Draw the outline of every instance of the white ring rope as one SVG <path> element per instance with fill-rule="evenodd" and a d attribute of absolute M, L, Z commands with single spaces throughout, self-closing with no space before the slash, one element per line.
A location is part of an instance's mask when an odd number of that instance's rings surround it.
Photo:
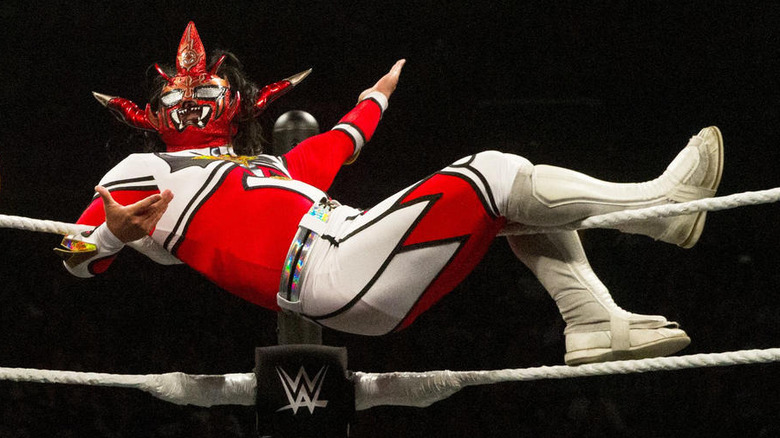
<path fill-rule="evenodd" d="M 56 221 L 35 219 L 20 216 L 0 215 L 0 228 L 7 228 L 38 232 L 66 235 L 74 235 L 94 229 L 96 227 L 86 225 L 65 223 Z M 132 242 L 128 242 L 127 245 L 147 256 L 158 263 L 168 265 L 179 264 L 183 263 L 150 237 L 150 235 Z"/>
<path fill-rule="evenodd" d="M 552 233 L 553 232 L 594 228 L 610 228 L 616 225 L 632 221 L 689 214 L 704 211 L 714 211 L 737 208 L 741 206 L 765 204 L 780 201 L 780 187 L 761 191 L 747 192 L 718 197 L 708 198 L 682 203 L 674 203 L 640 209 L 620 211 L 591 217 L 559 227 L 532 227 L 520 224 L 508 224 L 499 235 Z M 0 228 L 8 228 L 65 235 L 74 234 L 93 229 L 93 226 L 66 223 L 48 220 L 33 219 L 25 217 L 0 214 Z"/>
<path fill-rule="evenodd" d="M 96 228 L 93 226 L 66 223 L 48 220 L 43 220 L 24 217 L 20 216 L 4 215 L 0 215 L 0 228 L 7 228 L 30 231 L 66 235 L 74 235 Z"/>
<path fill-rule="evenodd" d="M 163 374 L 131 375 L 19 368 L 0 368 L 0 380 L 19 382 L 50 383 L 129 388 L 139 389 L 165 401 L 177 404 L 188 404 L 207 407 L 226 404 L 241 405 L 255 405 L 256 378 L 254 374 L 193 375 L 177 372 Z"/>
<path fill-rule="evenodd" d="M 576 366 L 545 366 L 532 368 L 479 371 L 447 371 L 376 373 L 354 372 L 356 409 L 361 410 L 387 405 L 425 407 L 454 394 L 464 387 L 505 382 L 571 378 L 592 376 L 677 370 L 694 368 L 768 363 L 780 361 L 780 348 L 751 350 L 609 362 Z M 160 399 L 177 404 L 188 404 L 205 407 L 228 404 L 249 406 L 255 404 L 256 379 L 254 373 L 241 373 L 221 375 L 190 375 L 178 372 L 174 373 L 142 375 L 125 375 L 16 368 L 0 368 L 0 380 L 20 382 L 53 383 L 119 387 L 140 389 Z"/>
<path fill-rule="evenodd" d="M 450 371 L 375 373 L 354 372 L 356 409 L 360 410 L 382 405 L 392 405 L 424 407 L 448 397 L 465 387 L 503 382 L 569 378 L 589 376 L 677 370 L 692 368 L 775 362 L 780 361 L 780 348 L 761 350 L 754 350 L 609 362 L 576 366 L 545 366 L 536 368 L 454 372 Z M 206 406 L 225 404 L 253 405 L 255 401 L 256 380 L 254 374 L 198 375 L 175 373 L 144 375 L 122 375 L 14 368 L 0 368 L 0 380 L 23 382 L 74 384 L 136 388 L 173 403 Z M 702 211 L 716 211 L 750 205 L 772 203 L 780 200 L 780 187 L 763 191 L 749 192 L 676 204 L 669 204 L 641 209 L 621 211 L 592 217 L 561 227 L 530 227 L 510 223 L 500 235 L 545 233 L 588 228 L 607 228 L 630 221 L 690 214 Z M 59 234 L 76 234 L 94 227 L 14 216 L 0 215 L 0 227 Z"/>
<path fill-rule="evenodd" d="M 704 211 L 716 211 L 736 208 L 742 206 L 772 203 L 780 201 L 780 187 L 766 190 L 740 193 L 719 197 L 707 198 L 681 203 L 674 203 L 632 210 L 624 210 L 591 217 L 559 227 L 532 227 L 520 224 L 508 224 L 499 235 L 539 234 L 571 230 L 576 230 L 596 228 L 611 228 L 616 225 L 634 221 L 683 215 Z"/>
<path fill-rule="evenodd" d="M 616 374 L 641 373 L 653 371 L 668 371 L 694 368 L 777 362 L 780 361 L 780 348 L 760 350 L 745 350 L 733 352 L 703 354 L 608 362 L 575 366 L 546 366 L 522 369 L 511 369 L 480 371 L 459 371 L 404 372 L 373 374 L 356 373 L 362 388 L 361 392 L 356 389 L 356 404 L 359 409 L 367 409 L 374 406 L 387 405 L 426 407 L 455 393 L 464 387 L 505 382 L 572 378 Z"/>

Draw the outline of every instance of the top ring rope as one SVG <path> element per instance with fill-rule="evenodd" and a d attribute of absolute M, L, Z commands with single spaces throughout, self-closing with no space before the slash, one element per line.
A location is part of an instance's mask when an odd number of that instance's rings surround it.
<path fill-rule="evenodd" d="M 0 228 L 8 228 L 22 230 L 48 233 L 64 235 L 74 235 L 94 229 L 94 226 L 75 224 L 46 220 L 34 219 L 20 216 L 0 215 Z M 144 254 L 156 262 L 165 265 L 179 264 L 183 263 L 166 250 L 149 236 L 132 242 L 128 242 L 127 245 Z"/>
<path fill-rule="evenodd" d="M 464 387 L 505 382 L 571 378 L 603 375 L 668 371 L 695 368 L 780 362 L 780 348 L 760 350 L 746 350 L 730 352 L 609 362 L 576 366 L 545 366 L 533 368 L 478 371 L 447 371 L 376 373 L 354 372 L 356 410 L 362 410 L 385 405 L 425 407 L 453 395 Z M 208 407 L 215 405 L 251 405 L 255 404 L 256 379 L 253 373 L 217 375 L 190 375 L 179 372 L 162 374 L 138 375 L 124 375 L 15 368 L 0 368 L 0 380 L 23 382 L 52 383 L 123 387 L 139 389 L 167 402 Z"/>
<path fill-rule="evenodd" d="M 700 199 L 683 203 L 673 203 L 633 210 L 624 210 L 591 217 L 559 227 L 532 227 L 520 224 L 508 224 L 499 234 L 501 235 L 538 234 L 563 231 L 597 228 L 610 228 L 616 225 L 634 221 L 683 215 L 704 211 L 716 211 L 730 209 L 743 206 L 772 203 L 780 201 L 780 187 L 760 191 L 746 192 L 718 197 Z"/>
<path fill-rule="evenodd" d="M 682 203 L 674 203 L 640 209 L 620 211 L 591 217 L 560 227 L 532 227 L 520 224 L 508 224 L 498 235 L 537 234 L 573 230 L 596 228 L 608 228 L 620 224 L 632 221 L 661 217 L 667 217 L 690 214 L 703 211 L 716 211 L 730 209 L 743 206 L 772 203 L 780 201 L 780 187 L 761 191 L 747 192 L 718 197 L 708 198 Z M 95 228 L 90 226 L 7 215 L 0 215 L 0 228 L 8 228 L 65 235 L 70 234 L 75 234 Z"/>
<path fill-rule="evenodd" d="M 48 220 L 43 220 L 24 217 L 20 216 L 4 215 L 0 215 L 0 228 L 7 228 L 30 231 L 66 235 L 77 234 L 96 228 L 93 226 L 67 223 Z"/>

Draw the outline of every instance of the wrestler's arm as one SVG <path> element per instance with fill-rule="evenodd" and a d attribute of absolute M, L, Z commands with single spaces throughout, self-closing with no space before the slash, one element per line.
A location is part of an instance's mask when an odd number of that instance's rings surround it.
<path fill-rule="evenodd" d="M 363 91 L 359 97 L 357 106 L 341 119 L 332 130 L 306 139 L 284 156 L 289 171 L 292 177 L 324 190 L 328 189 L 342 165 L 351 163 L 356 159 L 364 144 L 370 140 L 388 104 L 388 99 L 396 88 L 405 60 L 400 60 L 373 86 Z"/>
<path fill-rule="evenodd" d="M 173 198 L 173 193 L 169 190 L 150 195 L 132 204 L 124 205 L 117 202 L 105 187 L 97 186 L 95 190 L 99 194 L 103 204 L 105 213 L 105 224 L 114 237 L 123 243 L 135 241 L 149 235 L 166 210 L 168 205 Z"/>
<path fill-rule="evenodd" d="M 168 190 L 162 192 L 135 190 L 119 190 L 113 195 L 101 185 L 95 189 L 99 196 L 94 199 L 76 223 L 95 226 L 93 230 L 75 235 L 66 236 L 63 240 L 62 247 L 55 250 L 63 257 L 65 268 L 74 275 L 81 277 L 90 277 L 103 272 L 108 268 L 118 252 L 128 243 L 141 252 L 158 262 L 168 264 L 175 263 L 174 258 L 168 254 L 160 254 L 155 245 L 150 245 L 148 236 L 164 212 L 173 196 Z"/>

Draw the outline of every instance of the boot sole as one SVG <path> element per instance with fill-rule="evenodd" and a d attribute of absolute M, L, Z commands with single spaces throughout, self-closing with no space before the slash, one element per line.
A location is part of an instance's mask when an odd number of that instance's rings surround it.
<path fill-rule="evenodd" d="M 688 249 L 692 248 L 698 241 L 703 231 L 706 219 L 707 211 L 698 213 L 691 231 L 684 241 L 677 245 L 681 247 L 681 248 Z M 714 190 L 718 188 L 721 181 L 724 161 L 724 151 L 722 134 L 717 126 L 712 126 L 716 133 L 718 144 L 718 168 L 716 178 L 712 185 L 707 188 Z"/>
<path fill-rule="evenodd" d="M 570 366 L 621 360 L 631 360 L 667 356 L 676 353 L 689 345 L 691 341 L 688 336 L 680 336 L 678 337 L 661 339 L 657 341 L 630 348 L 629 350 L 621 351 L 614 351 L 609 348 L 595 348 L 570 352 L 565 354 L 565 363 Z"/>

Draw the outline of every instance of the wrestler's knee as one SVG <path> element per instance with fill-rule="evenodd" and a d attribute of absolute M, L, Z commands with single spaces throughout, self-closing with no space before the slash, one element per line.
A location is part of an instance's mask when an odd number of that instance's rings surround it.
<path fill-rule="evenodd" d="M 522 156 L 495 150 L 486 150 L 463 158 L 453 163 L 453 166 L 472 166 L 486 173 L 493 173 L 492 169 L 499 169 L 503 167 L 510 167 L 520 170 L 521 168 L 530 170 L 533 166 L 531 162 Z"/>
<path fill-rule="evenodd" d="M 513 184 L 518 175 L 530 175 L 533 171 L 534 165 L 527 159 L 518 155 L 492 150 L 486 150 L 458 161 L 452 166 L 466 166 L 478 173 L 482 182 L 486 184 L 489 191 L 495 202 L 500 214 L 505 217 L 506 207 L 511 195 Z"/>

